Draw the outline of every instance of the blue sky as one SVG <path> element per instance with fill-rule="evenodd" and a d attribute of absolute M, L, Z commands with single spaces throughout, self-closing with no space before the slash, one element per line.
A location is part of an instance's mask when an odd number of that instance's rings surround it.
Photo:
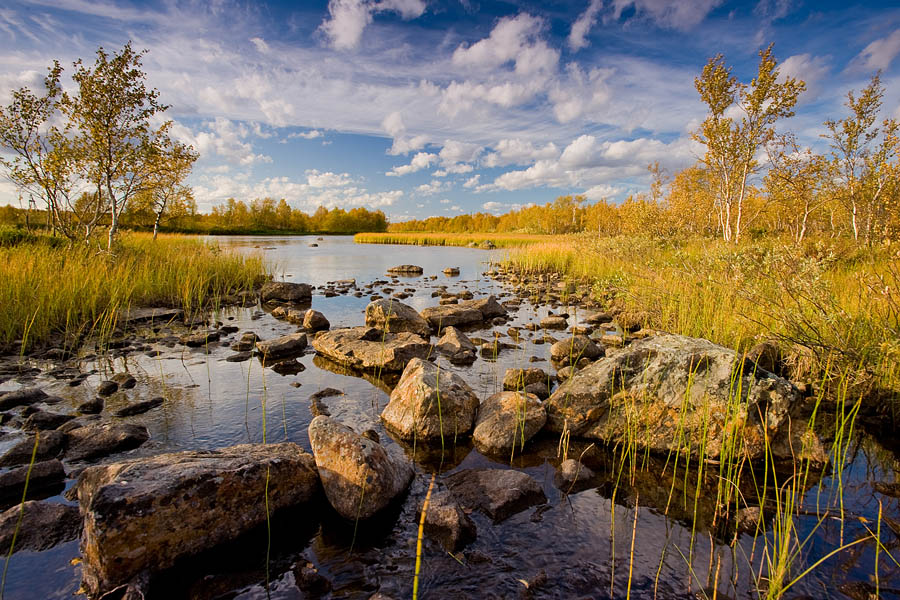
<path fill-rule="evenodd" d="M 148 52 L 144 61 L 150 84 L 159 89 L 178 138 L 193 145 L 202 155 L 191 177 L 199 207 L 204 211 L 228 198 L 284 197 L 294 206 L 311 212 L 317 205 L 380 208 L 393 220 L 479 211 L 500 212 L 573 192 L 616 200 L 648 188 L 647 164 L 657 160 L 671 172 L 693 163 L 703 151 L 690 137 L 705 114 L 692 82 L 710 56 L 720 52 L 744 82 L 754 75 L 758 50 L 773 41 L 783 72 L 806 79 L 809 87 L 788 126 L 806 143 L 824 151 L 822 121 L 842 117 L 846 91 L 863 87 L 879 68 L 887 89 L 883 114 L 900 118 L 900 4 L 762 0 L 758 2 L 634 0 L 608 0 L 491 2 L 475 0 L 337 0 L 314 2 L 234 2 L 230 0 L 141 2 L 74 0 L 6 0 L 0 8 L 0 102 L 7 104 L 11 88 L 36 85 L 52 58 L 68 67 L 79 56 L 90 63 L 98 46 L 116 50 L 129 40 Z M 1 181 L 0 203 L 16 203 L 13 185 Z"/>

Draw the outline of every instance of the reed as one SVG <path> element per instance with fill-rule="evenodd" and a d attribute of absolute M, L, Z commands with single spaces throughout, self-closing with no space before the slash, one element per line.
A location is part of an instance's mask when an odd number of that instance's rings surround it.
<path fill-rule="evenodd" d="M 552 240 L 559 236 L 527 234 L 481 233 L 428 233 L 359 233 L 354 236 L 354 243 L 419 245 L 426 246 L 467 246 L 485 248 L 506 248 L 527 246 Z"/>
<path fill-rule="evenodd" d="M 0 314 L 0 343 L 12 344 L 24 351 L 36 345 L 61 336 L 66 344 L 75 343 L 89 333 L 105 337 L 114 330 L 119 314 L 135 306 L 179 306 L 191 315 L 221 302 L 222 296 L 253 288 L 265 280 L 266 266 L 260 257 L 236 255 L 187 236 L 161 235 L 155 242 L 149 234 L 131 233 L 123 235 L 114 251 L 109 253 L 89 244 L 80 244 L 68 247 L 52 242 L 49 236 L 31 236 L 0 248 L 0 304 L 4 309 Z"/>

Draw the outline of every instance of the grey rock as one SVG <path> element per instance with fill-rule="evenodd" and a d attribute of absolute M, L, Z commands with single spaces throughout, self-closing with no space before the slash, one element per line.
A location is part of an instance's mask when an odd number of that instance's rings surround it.
<path fill-rule="evenodd" d="M 49 396 L 39 388 L 23 388 L 18 390 L 0 394 L 0 410 L 7 410 L 17 406 L 30 405 L 44 400 Z"/>
<path fill-rule="evenodd" d="M 308 340 L 306 334 L 302 332 L 295 333 L 263 341 L 256 342 L 257 349 L 263 360 L 268 361 L 269 359 L 294 355 L 302 352 L 308 346 Z"/>
<path fill-rule="evenodd" d="M 66 440 L 65 435 L 57 431 L 41 431 L 37 433 L 38 443 L 35 457 L 35 461 L 42 461 L 58 457 L 64 449 Z M 30 463 L 35 444 L 35 435 L 30 435 L 9 449 L 0 459 L 0 466 L 6 467 Z"/>
<path fill-rule="evenodd" d="M 456 552 L 475 539 L 477 534 L 476 526 L 461 508 L 452 494 L 445 490 L 432 494 L 426 511 L 424 527 L 425 534 L 431 538 L 435 539 L 449 552 Z M 421 516 L 422 506 L 418 512 Z"/>
<path fill-rule="evenodd" d="M 550 349 L 551 358 L 558 363 L 567 364 L 573 364 L 584 358 L 591 360 L 601 357 L 605 352 L 602 346 L 595 344 L 589 337 L 577 335 L 572 337 L 561 340 L 553 344 Z"/>
<path fill-rule="evenodd" d="M 475 346 L 469 338 L 457 328 L 451 326 L 443 328 L 443 334 L 440 338 L 435 346 L 435 350 L 446 356 L 451 363 L 458 364 L 465 364 L 473 362 L 476 358 L 477 351 Z"/>
<path fill-rule="evenodd" d="M 546 502 L 546 497 L 537 481 L 526 473 L 512 470 L 496 469 L 466 469 L 447 476 L 445 482 L 456 499 L 464 510 L 481 510 L 497 523 L 532 506 Z"/>
<path fill-rule="evenodd" d="M 555 329 L 562 330 L 568 327 L 567 319 L 561 316 L 555 315 L 550 315 L 540 320 L 540 328 L 545 329 Z"/>
<path fill-rule="evenodd" d="M 74 415 L 63 414 L 46 411 L 37 411 L 28 416 L 24 424 L 23 429 L 28 430 L 49 430 L 56 429 L 63 424 L 73 419 Z"/>
<path fill-rule="evenodd" d="M 264 284 L 260 291 L 260 297 L 263 302 L 268 302 L 275 301 L 293 303 L 303 303 L 311 301 L 312 293 L 312 287 L 305 283 L 277 282 L 272 281 Z"/>
<path fill-rule="evenodd" d="M 305 329 L 309 331 L 318 331 L 330 329 L 330 321 L 320 312 L 309 308 L 304 314 L 302 324 Z"/>
<path fill-rule="evenodd" d="M 546 387 L 550 377 L 546 372 L 539 368 L 513 368 L 507 370 L 504 375 L 503 382 L 503 390 L 519 390 L 534 383 L 542 384 Z"/>
<path fill-rule="evenodd" d="M 67 448 L 65 452 L 64 458 L 69 461 L 93 460 L 113 453 L 132 449 L 141 445 L 149 439 L 149 433 L 146 427 L 128 423 L 106 423 L 80 427 L 66 433 Z"/>
<path fill-rule="evenodd" d="M 64 542 L 77 539 L 82 530 L 82 521 L 78 507 L 42 501 L 28 501 L 23 504 L 12 507 L 0 514 L 0 547 L 10 549 L 15 534 L 14 553 L 22 550 L 41 551 L 46 550 Z M 21 516 L 21 525 L 18 524 Z"/>
<path fill-rule="evenodd" d="M 148 400 L 138 402 L 118 410 L 112 414 L 118 417 L 125 417 L 137 415 L 145 413 L 152 409 L 162 405 L 165 400 L 161 397 L 155 397 Z"/>
<path fill-rule="evenodd" d="M 588 487 L 591 480 L 596 476 L 594 472 L 582 463 L 574 459 L 569 458 L 563 461 L 554 476 L 554 485 L 559 489 L 565 493 L 571 493 L 583 490 Z"/>
<path fill-rule="evenodd" d="M 47 461 L 35 462 L 32 466 L 26 465 L 15 468 L 0 475 L 0 501 L 6 504 L 10 502 L 20 502 L 26 487 L 26 479 L 29 496 L 51 487 L 61 485 L 65 479 L 65 471 L 61 462 L 55 458 Z"/>
<path fill-rule="evenodd" d="M 180 338 L 180 342 L 184 345 L 190 347 L 201 347 L 205 346 L 209 343 L 215 342 L 219 340 L 220 336 L 219 332 L 215 330 L 206 330 L 204 331 L 198 332 L 185 335 Z"/>
<path fill-rule="evenodd" d="M 103 398 L 98 397 L 91 400 L 86 401 L 80 404 L 76 409 L 82 414 L 98 414 L 103 411 L 104 403 Z"/>

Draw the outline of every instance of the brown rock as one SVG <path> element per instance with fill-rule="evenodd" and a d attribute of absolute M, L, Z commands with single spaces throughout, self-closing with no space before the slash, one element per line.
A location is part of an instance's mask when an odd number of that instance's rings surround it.
<path fill-rule="evenodd" d="M 77 507 L 63 504 L 40 501 L 28 501 L 21 505 L 13 506 L 0 515 L 0 546 L 8 550 L 12 545 L 13 536 L 15 535 L 15 553 L 22 550 L 41 551 L 46 550 L 63 542 L 74 540 L 79 537 L 82 527 L 82 519 Z M 21 525 L 18 524 L 21 516 Z"/>
<path fill-rule="evenodd" d="M 365 325 L 393 333 L 408 332 L 419 335 L 427 339 L 431 332 L 430 326 L 413 308 L 399 301 L 390 299 L 381 299 L 370 303 L 366 308 L 365 315 Z"/>
<path fill-rule="evenodd" d="M 474 445 L 485 454 L 508 454 L 517 447 L 521 450 L 523 445 L 542 429 L 547 419 L 546 411 L 537 396 L 516 391 L 508 391 L 495 394 L 486 399 L 479 409 L 473 437 Z"/>
<path fill-rule="evenodd" d="M 395 334 L 368 327 L 353 327 L 333 330 L 320 334 L 311 343 L 318 353 L 341 365 L 354 369 L 371 370 L 379 368 L 394 371 L 402 371 L 408 362 L 414 358 L 424 358 L 430 354 L 431 346 L 427 341 L 416 334 L 405 332 Z"/>

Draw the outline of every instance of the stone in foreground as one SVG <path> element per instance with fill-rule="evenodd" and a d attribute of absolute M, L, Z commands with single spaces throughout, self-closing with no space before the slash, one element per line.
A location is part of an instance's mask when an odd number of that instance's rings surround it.
<path fill-rule="evenodd" d="M 661 334 L 634 343 L 613 356 L 602 358 L 577 372 L 554 392 L 545 404 L 548 414 L 548 430 L 558 433 L 567 430 L 575 436 L 611 443 L 625 442 L 630 432 L 641 446 L 658 453 L 705 447 L 705 459 L 717 459 L 728 445 L 736 444 L 742 454 L 752 460 L 764 456 L 767 439 L 775 439 L 790 425 L 791 413 L 801 402 L 800 393 L 789 381 L 755 368 L 751 361 L 741 361 L 736 352 L 706 340 L 671 334 Z M 813 434 L 810 448 L 795 448 L 798 456 L 825 456 L 815 449 L 821 444 Z"/>
<path fill-rule="evenodd" d="M 580 491 L 590 486 L 590 481 L 595 477 L 595 473 L 582 463 L 574 459 L 568 458 L 561 463 L 554 476 L 554 485 L 564 493 L 572 493 Z"/>
<path fill-rule="evenodd" d="M 429 442 L 441 439 L 452 440 L 458 435 L 463 435 L 471 431 L 479 404 L 478 398 L 464 380 L 456 374 L 419 358 L 414 358 L 407 365 L 398 384 L 391 394 L 389 402 L 381 414 L 385 426 L 403 439 Z"/>
<path fill-rule="evenodd" d="M 172 566 L 179 558 L 196 554 L 232 539 L 266 521 L 266 504 L 270 512 L 307 501 L 316 493 L 318 485 L 313 458 L 294 443 L 240 445 L 213 451 L 188 451 L 88 468 L 80 475 L 76 489 L 84 524 L 81 548 L 84 561 L 83 584 L 90 595 L 97 596 L 126 583 L 143 571 L 157 572 Z M 267 503 L 265 492 L 268 479 Z"/>
<path fill-rule="evenodd" d="M 384 369 L 392 371 L 402 371 L 408 362 L 414 358 L 426 358 L 432 348 L 427 341 L 416 334 L 405 332 L 395 334 L 368 327 L 353 327 L 332 330 L 319 335 L 313 340 L 312 345 L 318 353 L 346 367 L 364 370 Z"/>
<path fill-rule="evenodd" d="M 63 504 L 40 501 L 28 501 L 21 505 L 13 506 L 0 515 L 0 546 L 7 552 L 11 546 L 14 534 L 15 540 L 14 553 L 23 550 L 40 551 L 45 550 L 64 542 L 76 539 L 81 532 L 82 520 L 77 507 Z M 21 525 L 18 524 L 21 515 Z M 18 534 L 15 533 L 18 525 Z"/>
<path fill-rule="evenodd" d="M 496 522 L 501 521 L 532 506 L 547 502 L 546 496 L 537 481 L 527 474 L 519 471 L 498 469 L 468 469 L 446 476 L 445 482 L 460 505 L 465 511 L 481 510 Z"/>
<path fill-rule="evenodd" d="M 259 353 L 264 360 L 279 357 L 291 356 L 302 352 L 307 346 L 308 342 L 306 334 L 302 332 L 299 332 L 275 338 L 256 342 L 256 346 Z"/>
<path fill-rule="evenodd" d="M 304 314 L 302 322 L 304 328 L 309 331 L 318 331 L 330 329 L 330 323 L 323 313 L 309 308 Z"/>
<path fill-rule="evenodd" d="M 477 356 L 477 351 L 475 346 L 467 336 L 455 327 L 450 326 L 443 329 L 443 335 L 435 346 L 436 350 L 447 357 L 450 362 L 456 364 L 467 364 L 475 361 Z"/>
<path fill-rule="evenodd" d="M 551 379 L 549 375 L 540 368 L 531 367 L 529 368 L 515 368 L 509 369 L 505 372 L 503 380 L 503 390 L 521 390 L 530 385 L 535 384 L 540 384 L 547 386 Z"/>
<path fill-rule="evenodd" d="M 424 526 L 426 535 L 436 540 L 449 552 L 456 552 L 476 538 L 477 532 L 476 526 L 460 507 L 450 492 L 446 491 L 441 491 L 432 494 L 427 509 Z"/>
<path fill-rule="evenodd" d="M 326 496 L 330 503 L 342 517 L 353 520 L 369 518 L 385 507 L 408 487 L 414 472 L 408 463 L 392 457 L 381 444 L 362 436 L 328 416 L 321 415 L 314 418 L 308 428 L 309 437 L 319 474 Z"/>
<path fill-rule="evenodd" d="M 305 303 L 311 301 L 312 289 L 310 285 L 302 283 L 282 282 L 268 282 L 260 289 L 260 297 L 263 302 L 269 302 L 274 301 L 292 303 Z"/>
<path fill-rule="evenodd" d="M 486 399 L 479 409 L 473 439 L 476 447 L 485 454 L 508 454 L 516 448 L 520 448 L 542 429 L 547 419 L 546 411 L 537 396 L 517 391 L 507 391 L 494 394 Z"/>
<path fill-rule="evenodd" d="M 367 326 L 388 331 L 392 333 L 409 332 L 419 335 L 427 339 L 430 335 L 430 326 L 413 308 L 396 300 L 384 298 L 370 303 L 365 309 L 365 322 Z"/>

